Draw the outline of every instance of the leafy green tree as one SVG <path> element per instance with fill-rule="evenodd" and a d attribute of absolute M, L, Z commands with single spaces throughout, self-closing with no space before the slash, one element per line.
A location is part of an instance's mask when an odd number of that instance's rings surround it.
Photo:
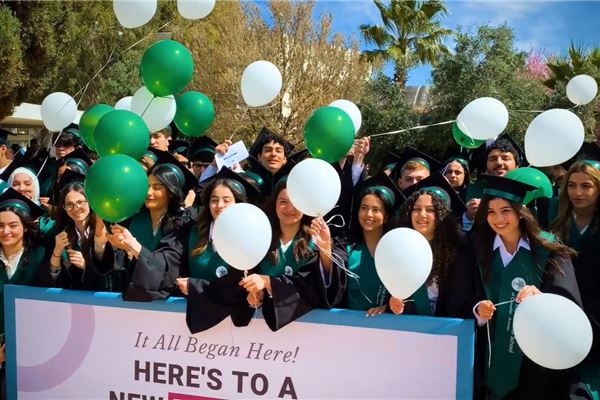
<path fill-rule="evenodd" d="M 449 53 L 448 48 L 443 45 L 443 40 L 453 32 L 440 26 L 440 19 L 447 14 L 447 8 L 442 0 L 392 0 L 388 7 L 382 0 L 373 0 L 382 18 L 383 25 L 374 25 L 364 24 L 359 27 L 367 44 L 374 44 L 377 48 L 362 52 L 369 60 L 380 59 L 393 62 L 394 68 L 394 81 L 400 88 L 405 89 L 408 71 L 412 68 L 421 64 L 434 64 L 440 55 Z"/>
<path fill-rule="evenodd" d="M 545 102 L 545 88 L 539 80 L 532 79 L 526 68 L 527 53 L 515 50 L 513 30 L 506 25 L 495 27 L 484 25 L 477 28 L 475 33 L 459 30 L 456 36 L 456 45 L 455 54 L 443 56 L 432 72 L 433 87 L 430 94 L 431 108 L 426 120 L 436 122 L 455 119 L 463 107 L 471 101 L 480 97 L 493 97 L 503 102 L 509 111 L 509 123 L 506 132 L 521 142 L 528 125 L 536 114 L 526 111 L 541 110 Z M 436 146 L 441 147 L 453 145 L 450 124 L 444 127 L 429 129 L 431 140 L 437 142 Z"/>

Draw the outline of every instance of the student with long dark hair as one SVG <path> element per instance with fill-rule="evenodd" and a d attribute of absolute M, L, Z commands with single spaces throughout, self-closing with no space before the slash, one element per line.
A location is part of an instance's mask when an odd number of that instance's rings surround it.
<path fill-rule="evenodd" d="M 550 234 L 541 231 L 533 215 L 522 203 L 526 193 L 534 188 L 516 181 L 498 176 L 485 176 L 483 195 L 474 223 L 472 237 L 480 280 L 476 296 L 479 301 L 475 304 L 474 311 L 480 325 L 487 323 L 491 339 L 491 351 L 479 351 L 478 358 L 485 373 L 485 384 L 480 393 L 481 398 L 538 399 L 567 398 L 568 388 L 567 375 L 564 371 L 550 370 L 537 365 L 525 357 L 514 341 L 512 322 L 516 305 L 530 296 L 545 292 L 559 294 L 581 305 L 579 292 L 571 260 L 575 252 L 554 239 Z M 479 342 L 487 342 L 485 328 L 481 328 Z"/>

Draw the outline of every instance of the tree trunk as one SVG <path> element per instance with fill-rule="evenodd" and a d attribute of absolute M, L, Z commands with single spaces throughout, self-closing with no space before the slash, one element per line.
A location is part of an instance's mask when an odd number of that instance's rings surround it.
<path fill-rule="evenodd" d="M 397 64 L 396 63 L 394 70 L 394 76 L 393 78 L 395 83 L 402 92 L 405 92 L 406 88 L 407 76 L 407 70 L 403 67 Z"/>

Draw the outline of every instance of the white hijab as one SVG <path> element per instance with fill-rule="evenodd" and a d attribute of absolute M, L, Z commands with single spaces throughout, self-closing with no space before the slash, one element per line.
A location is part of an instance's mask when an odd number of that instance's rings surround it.
<path fill-rule="evenodd" d="M 17 174 L 25 174 L 32 178 L 32 183 L 33 189 L 32 192 L 32 200 L 36 205 L 40 205 L 39 194 L 40 196 L 40 187 L 39 182 L 37 177 L 30 169 L 23 167 L 19 167 L 14 170 L 11 174 L 7 181 L 8 187 L 12 187 L 14 179 Z"/>

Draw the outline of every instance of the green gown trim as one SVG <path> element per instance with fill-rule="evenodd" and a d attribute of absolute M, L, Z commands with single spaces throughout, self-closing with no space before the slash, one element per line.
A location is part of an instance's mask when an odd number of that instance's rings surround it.
<path fill-rule="evenodd" d="M 294 248 L 297 243 L 298 239 L 295 237 L 285 251 L 283 249 L 283 245 L 280 243 L 278 250 L 278 261 L 276 265 L 273 265 L 270 258 L 270 253 L 260 262 L 259 267 L 260 273 L 274 277 L 284 275 L 289 277 L 294 275 L 301 266 L 305 264 L 306 260 L 297 260 L 294 256 Z M 312 250 L 314 249 L 314 244 L 311 240 L 308 247 Z"/>
<path fill-rule="evenodd" d="M 131 233 L 138 241 L 141 245 L 151 251 L 155 250 L 159 243 L 163 239 L 162 223 L 155 236 L 153 232 L 151 218 L 149 212 L 146 208 L 144 208 L 132 217 L 128 228 Z"/>
<path fill-rule="evenodd" d="M 486 384 L 489 390 L 497 396 L 501 398 L 516 388 L 518 384 L 523 354 L 516 342 L 513 331 L 512 322 L 517 304 L 513 302 L 498 306 L 493 319 L 490 321 L 491 343 L 491 362 L 488 366 L 489 354 L 486 354 Z M 495 250 L 491 266 L 489 282 L 485 278 L 483 268 L 479 264 L 479 269 L 487 299 L 495 304 L 507 301 L 514 300 L 519 290 L 526 285 L 534 285 L 540 288 L 542 281 L 542 276 L 549 253 L 544 247 L 538 250 L 538 265 L 534 262 L 532 252 L 526 249 L 520 248 L 508 265 L 504 266 L 498 249 Z"/>
<path fill-rule="evenodd" d="M 373 257 L 370 253 L 365 243 L 359 243 L 352 249 L 347 245 L 348 261 L 348 269 L 359 276 L 358 282 L 356 279 L 349 279 L 346 292 L 346 302 L 348 309 L 355 310 L 367 310 L 370 308 L 385 305 L 389 297 L 387 290 L 379 278 L 377 274 Z"/>

